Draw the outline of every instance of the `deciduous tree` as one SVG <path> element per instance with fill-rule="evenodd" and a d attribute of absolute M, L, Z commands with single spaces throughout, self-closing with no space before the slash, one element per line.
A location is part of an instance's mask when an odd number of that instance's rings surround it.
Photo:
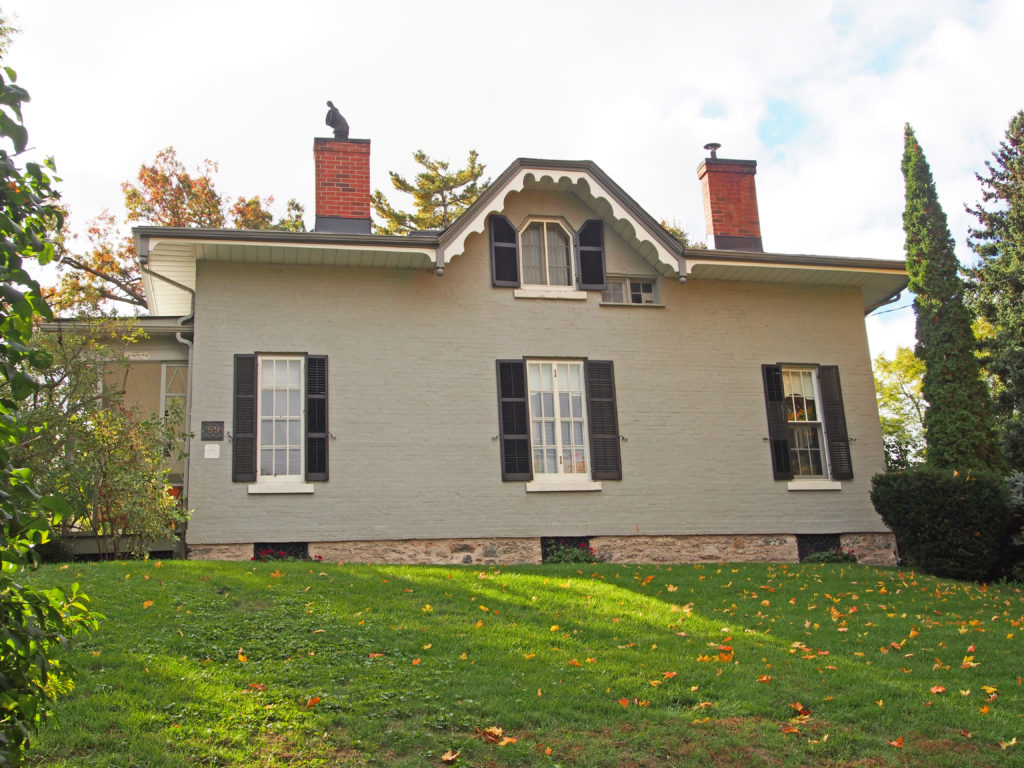
<path fill-rule="evenodd" d="M 479 162 L 476 150 L 470 150 L 465 168 L 452 170 L 448 161 L 434 160 L 420 149 L 413 154 L 414 160 L 424 168 L 411 182 L 396 172 L 388 171 L 395 189 L 413 197 L 415 211 L 410 213 L 394 208 L 380 190 L 375 190 L 371 199 L 373 209 L 380 222 L 375 224 L 375 232 L 382 234 L 407 234 L 414 231 L 444 229 L 466 210 L 488 186 L 489 180 L 480 181 L 486 167 Z"/>
<path fill-rule="evenodd" d="M 121 186 L 129 224 L 146 224 L 160 226 L 222 228 L 229 219 L 235 228 L 304 231 L 303 208 L 296 200 L 288 200 L 285 216 L 275 222 L 270 207 L 274 201 L 273 197 L 240 197 L 225 210 L 225 204 L 215 185 L 216 163 L 208 160 L 190 172 L 178 158 L 173 146 L 159 151 L 152 165 L 141 165 L 136 183 L 126 182 Z M 57 309 L 91 312 L 115 302 L 144 310 L 146 304 L 132 238 L 121 230 L 114 215 L 106 211 L 90 223 L 87 232 L 88 248 L 78 253 L 63 252 L 60 259 L 61 281 L 53 300 Z"/>
<path fill-rule="evenodd" d="M 901 470 L 924 460 L 925 443 L 924 438 L 924 417 L 926 406 L 922 394 L 923 363 L 910 348 L 900 346 L 891 359 L 879 354 L 873 361 L 875 385 L 887 465 L 888 470 Z"/>
<path fill-rule="evenodd" d="M 990 397 L 980 372 L 970 314 L 964 303 L 964 287 L 945 215 L 939 203 L 929 165 L 911 127 L 906 125 L 902 169 L 905 181 L 905 208 L 903 220 L 909 287 L 915 295 L 917 354 L 924 364 L 922 395 L 929 405 L 924 420 L 928 464 L 937 468 L 976 469 L 996 467 L 1000 464 Z"/>
<path fill-rule="evenodd" d="M 968 242 L 979 258 L 978 265 L 968 270 L 970 305 L 986 323 L 990 332 L 983 341 L 984 364 L 988 372 L 995 377 L 994 398 L 1004 457 L 1008 465 L 1018 470 L 1024 470 L 1024 110 L 1012 117 L 1004 139 L 986 165 L 986 175 L 976 174 L 982 189 L 982 201 L 967 209 L 977 220 L 978 226 L 970 229 Z"/>
<path fill-rule="evenodd" d="M 45 355 L 30 346 L 33 324 L 40 317 L 52 317 L 37 282 L 23 268 L 26 257 L 44 264 L 52 260 L 54 249 L 46 235 L 63 222 L 57 203 L 58 196 L 51 186 L 52 161 L 42 164 L 27 162 L 22 170 L 17 160 L 27 147 L 28 135 L 22 119 L 21 105 L 30 97 L 15 81 L 15 72 L 6 66 L 0 76 L 0 374 L 5 388 L 0 401 L 0 662 L 0 766 L 20 766 L 29 740 L 45 715 L 40 702 L 70 684 L 70 667 L 58 660 L 58 649 L 79 630 L 95 626 L 96 619 L 85 607 L 75 585 L 70 594 L 21 584 L 18 573 L 35 564 L 34 548 L 49 540 L 51 519 L 68 509 L 60 499 L 40 495 L 29 472 L 12 461 L 11 449 L 29 437 L 20 417 L 24 399 L 37 388 L 34 370 L 47 362 Z"/>

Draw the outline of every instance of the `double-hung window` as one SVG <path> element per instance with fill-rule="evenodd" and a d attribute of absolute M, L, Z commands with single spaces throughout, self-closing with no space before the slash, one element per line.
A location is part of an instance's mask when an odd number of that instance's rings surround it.
<path fill-rule="evenodd" d="M 656 280 L 649 278 L 608 277 L 607 286 L 602 295 L 602 302 L 612 304 L 627 304 L 640 305 L 657 303 Z"/>
<path fill-rule="evenodd" d="M 521 359 L 497 361 L 502 480 L 534 481 L 526 490 L 563 490 L 598 489 L 587 481 L 619 480 L 622 476 L 613 365 L 612 361 Z"/>
<path fill-rule="evenodd" d="M 327 360 L 326 356 L 293 354 L 244 354 L 235 356 L 234 395 L 232 442 L 232 479 L 236 482 L 254 483 L 249 492 L 256 492 L 278 486 L 283 490 L 294 489 L 305 481 L 328 480 L 327 441 Z"/>
<path fill-rule="evenodd" d="M 761 366 L 767 412 L 773 474 L 775 479 L 846 480 L 853 478 L 849 439 L 847 431 L 838 367 L 831 366 L 774 364 Z"/>

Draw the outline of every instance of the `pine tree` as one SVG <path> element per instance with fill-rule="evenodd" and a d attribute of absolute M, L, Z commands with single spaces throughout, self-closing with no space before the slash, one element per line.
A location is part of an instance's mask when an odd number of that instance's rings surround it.
<path fill-rule="evenodd" d="M 939 203 L 930 169 L 911 127 L 906 125 L 902 169 L 905 181 L 905 202 L 904 221 L 909 289 L 916 294 L 914 303 L 917 325 L 917 354 L 925 364 L 922 394 L 929 405 L 924 418 L 928 465 L 941 468 L 968 469 L 997 468 L 999 460 L 991 402 L 986 386 L 981 378 L 970 314 L 964 303 L 964 284 L 960 276 L 946 217 Z"/>
<path fill-rule="evenodd" d="M 982 186 L 982 203 L 966 210 L 978 220 L 978 227 L 970 229 L 968 243 L 979 257 L 979 263 L 968 271 L 971 279 L 968 297 L 971 307 L 988 325 L 991 332 L 983 344 L 985 368 L 996 378 L 995 403 L 997 423 L 1001 434 L 1003 453 L 1008 466 L 1024 471 L 1024 110 L 1012 117 L 1003 141 L 990 162 L 986 162 L 987 175 L 975 174 Z"/>
<path fill-rule="evenodd" d="M 465 168 L 452 171 L 448 161 L 434 160 L 421 150 L 417 150 L 412 157 L 424 168 L 412 183 L 396 172 L 390 171 L 389 175 L 395 189 L 410 195 L 414 198 L 415 213 L 410 213 L 394 208 L 380 190 L 375 190 L 372 196 L 373 211 L 383 222 L 375 225 L 375 231 L 380 234 L 407 234 L 414 231 L 444 229 L 466 210 L 487 187 L 490 179 L 480 181 L 485 169 L 484 165 L 479 163 L 477 152 L 471 149 Z"/>

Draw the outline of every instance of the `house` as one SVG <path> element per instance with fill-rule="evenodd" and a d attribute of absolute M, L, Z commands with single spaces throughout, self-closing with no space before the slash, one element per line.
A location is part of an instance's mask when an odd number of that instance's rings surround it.
<path fill-rule="evenodd" d="M 139 386 L 150 386 L 153 403 L 184 396 L 192 440 L 181 480 L 192 516 L 186 535 L 191 558 L 249 559 L 266 544 L 333 560 L 434 563 L 539 563 L 545 537 L 582 537 L 611 561 L 796 560 L 802 548 L 841 545 L 869 563 L 895 563 L 895 541 L 869 502 L 870 477 L 885 468 L 864 316 L 896 298 L 907 282 L 903 261 L 770 253 L 762 248 L 755 187 L 756 162 L 708 157 L 698 167 L 713 248 L 687 251 L 592 161 L 518 159 L 502 172 L 467 212 L 445 230 L 401 237 L 370 234 L 370 140 L 317 138 L 315 142 L 316 226 L 305 233 L 148 227 L 133 230 L 151 317 L 142 321 L 151 338 L 140 350 Z"/>

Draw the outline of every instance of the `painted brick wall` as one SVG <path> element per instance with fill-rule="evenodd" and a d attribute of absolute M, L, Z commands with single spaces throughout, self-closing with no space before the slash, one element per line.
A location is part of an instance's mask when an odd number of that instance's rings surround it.
<path fill-rule="evenodd" d="M 222 419 L 231 432 L 232 355 L 255 352 L 304 352 L 329 355 L 330 479 L 309 495 L 247 495 L 247 484 L 230 482 L 230 442 L 224 442 L 219 460 L 197 455 L 192 462 L 190 545 L 259 540 L 312 541 L 494 537 L 829 533 L 885 531 L 868 498 L 871 475 L 885 468 L 860 296 L 856 289 L 719 282 L 661 280 L 663 307 L 601 307 L 598 292 L 581 301 L 516 299 L 511 289 L 492 288 L 486 233 L 473 235 L 440 278 L 426 271 L 199 262 L 194 369 L 194 421 Z M 624 480 L 604 482 L 602 491 L 585 493 L 526 493 L 523 482 L 501 482 L 495 360 L 527 356 L 614 360 Z M 777 362 L 837 364 L 841 373 L 855 477 L 839 491 L 793 492 L 772 478 L 760 364 Z M 523 192 L 508 197 L 505 211 L 517 226 L 527 213 L 561 215 L 575 228 L 593 213 L 569 196 Z M 642 261 L 608 228 L 609 271 L 642 269 Z"/>

